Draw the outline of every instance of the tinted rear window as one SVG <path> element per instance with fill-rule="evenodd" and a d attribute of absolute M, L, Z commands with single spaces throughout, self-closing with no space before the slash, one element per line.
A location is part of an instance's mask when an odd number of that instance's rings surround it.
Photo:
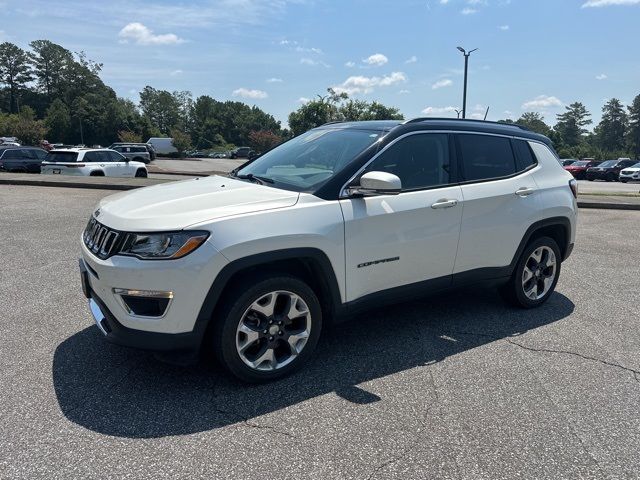
<path fill-rule="evenodd" d="M 52 151 L 47 154 L 45 161 L 55 163 L 77 162 L 78 152 L 60 152 Z"/>
<path fill-rule="evenodd" d="M 487 135 L 467 134 L 458 134 L 458 140 L 463 163 L 463 176 L 465 180 L 469 181 L 490 179 L 508 176 L 516 173 L 516 164 L 510 140 L 507 138 Z"/>
<path fill-rule="evenodd" d="M 537 163 L 529 145 L 525 140 L 513 140 L 513 145 L 516 156 L 516 164 L 518 172 L 524 171 Z"/>

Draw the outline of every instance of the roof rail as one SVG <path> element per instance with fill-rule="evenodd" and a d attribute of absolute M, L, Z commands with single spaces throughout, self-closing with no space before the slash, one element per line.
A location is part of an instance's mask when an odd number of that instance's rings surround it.
<path fill-rule="evenodd" d="M 406 121 L 402 124 L 407 124 L 416 123 L 420 122 L 433 120 L 438 121 L 454 121 L 475 123 L 490 124 L 512 127 L 527 131 L 531 131 L 527 127 L 514 123 L 503 123 L 499 122 L 482 120 L 472 119 L 462 119 L 438 117 L 418 117 Z"/>
<path fill-rule="evenodd" d="M 344 123 L 344 121 L 338 120 L 339 121 L 335 121 L 327 122 L 321 125 L 322 126 L 329 125 L 333 124 Z"/>

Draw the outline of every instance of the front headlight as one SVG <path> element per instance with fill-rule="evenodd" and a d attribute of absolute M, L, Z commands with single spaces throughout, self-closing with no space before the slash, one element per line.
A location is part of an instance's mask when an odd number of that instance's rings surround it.
<path fill-rule="evenodd" d="M 175 259 L 182 258 L 198 248 L 209 236 L 209 232 L 199 231 L 184 231 L 182 232 L 138 234 L 134 233 L 128 234 L 126 239 L 120 250 L 120 254 L 135 256 L 144 259 Z"/>

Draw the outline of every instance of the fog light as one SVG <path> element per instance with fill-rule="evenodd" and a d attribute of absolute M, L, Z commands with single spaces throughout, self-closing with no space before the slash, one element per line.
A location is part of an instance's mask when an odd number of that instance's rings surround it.
<path fill-rule="evenodd" d="M 158 318 L 164 315 L 173 297 L 173 292 L 150 290 L 113 289 L 113 291 L 121 300 L 124 307 L 129 314 L 142 317 L 153 317 Z"/>

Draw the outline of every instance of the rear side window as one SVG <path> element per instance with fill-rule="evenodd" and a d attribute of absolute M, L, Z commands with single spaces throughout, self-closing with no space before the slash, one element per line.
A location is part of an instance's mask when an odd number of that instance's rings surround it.
<path fill-rule="evenodd" d="M 116 152 L 110 151 L 112 152 L 103 152 L 105 155 L 109 157 L 109 161 L 116 162 L 120 162 L 125 160 L 125 158 L 120 154 Z"/>
<path fill-rule="evenodd" d="M 11 150 L 7 150 L 4 155 L 3 158 L 5 160 L 16 160 L 21 159 L 28 158 L 28 156 L 27 151 L 20 149 L 13 149 Z"/>
<path fill-rule="evenodd" d="M 537 163 L 529 145 L 527 141 L 516 139 L 512 140 L 516 159 L 517 172 L 521 172 L 533 166 Z"/>
<path fill-rule="evenodd" d="M 476 134 L 460 134 L 457 136 L 463 167 L 463 178 L 467 181 L 472 181 L 483 180 L 508 176 L 516 173 L 516 165 L 510 139 L 504 137 Z"/>
<path fill-rule="evenodd" d="M 45 161 L 50 162 L 57 163 L 76 162 L 79 153 L 73 152 L 60 152 L 52 151 L 47 154 Z"/>
<path fill-rule="evenodd" d="M 448 134 L 441 134 L 429 133 L 427 134 L 414 134 L 400 140 L 385 151 L 368 166 L 366 171 L 382 171 L 394 174 L 400 178 L 403 190 L 408 190 L 426 188 L 450 184 L 449 155 L 449 145 Z"/>

